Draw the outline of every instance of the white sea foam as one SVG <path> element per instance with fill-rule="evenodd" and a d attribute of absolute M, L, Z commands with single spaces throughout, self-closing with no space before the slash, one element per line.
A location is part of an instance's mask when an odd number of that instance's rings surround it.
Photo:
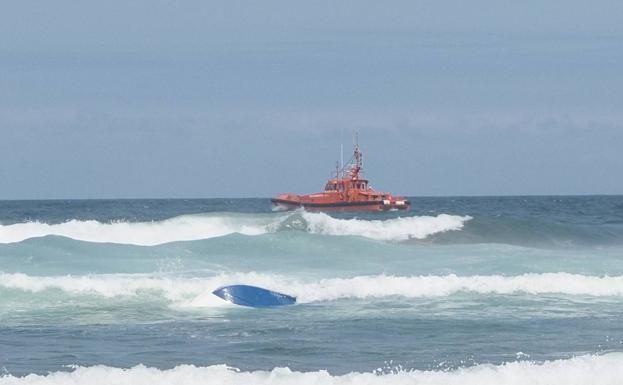
<path fill-rule="evenodd" d="M 464 222 L 471 218 L 444 214 L 436 216 L 419 216 L 380 220 L 338 219 L 322 213 L 311 213 L 298 211 L 284 214 L 231 214 L 225 213 L 205 215 L 185 215 L 161 221 L 145 222 L 121 222 L 103 223 L 93 220 L 82 221 L 72 220 L 58 224 L 35 222 L 18 223 L 9 225 L 0 225 L 0 243 L 13 243 L 32 238 L 53 235 L 86 241 L 141 245 L 154 245 L 177 241 L 185 241 L 212 238 L 237 233 L 248 235 L 257 235 L 275 232 L 285 228 L 293 228 L 317 234 L 360 236 L 378 240 L 397 241 L 413 238 L 422 239 L 435 233 L 461 229 Z M 301 219 L 300 226 L 292 226 L 287 223 Z"/>
<path fill-rule="evenodd" d="M 270 371 L 245 372 L 223 365 L 216 365 L 205 367 L 198 367 L 191 365 L 181 365 L 165 371 L 140 365 L 127 369 L 115 368 L 106 366 L 78 367 L 73 372 L 56 372 L 45 375 L 31 374 L 21 378 L 8 375 L 0 377 L 0 385 L 79 385 L 83 384 L 94 385 L 102 384 L 111 385 L 121 384 L 150 385 L 181 384 L 193 385 L 199 384 L 248 385 L 256 384 L 287 385 L 293 384 L 310 385 L 320 384 L 339 385 L 344 384 L 381 385 L 508 385 L 549 385 L 554 384 L 577 385 L 595 384 L 604 385 L 620 385 L 623 377 L 623 353 L 611 353 L 603 355 L 585 355 L 572 358 L 537 363 L 525 361 L 512 362 L 499 365 L 484 364 L 447 371 L 402 370 L 384 374 L 351 372 L 347 374 L 334 376 L 325 371 L 301 372 L 293 371 L 288 368 L 276 368 Z"/>
<path fill-rule="evenodd" d="M 213 295 L 212 291 L 221 286 L 233 284 L 250 284 L 296 296 L 299 303 L 326 301 L 351 298 L 359 299 L 382 298 L 392 296 L 410 298 L 449 296 L 461 292 L 481 294 L 518 294 L 535 295 L 550 294 L 623 297 L 623 276 L 588 276 L 561 272 L 512 276 L 493 275 L 487 276 L 458 276 L 454 275 L 434 276 L 394 276 L 382 275 L 324 279 L 317 281 L 307 281 L 285 276 L 254 273 L 221 274 L 217 276 L 201 278 L 166 277 L 137 274 L 38 277 L 17 273 L 0 273 L 0 288 L 13 289 L 36 293 L 46 290 L 60 290 L 70 295 L 93 295 L 105 297 L 134 296 L 149 293 L 162 296 L 178 306 L 201 307 L 221 306 L 225 303 Z"/>
<path fill-rule="evenodd" d="M 406 240 L 411 238 L 422 239 L 436 233 L 462 229 L 465 222 L 471 218 L 467 216 L 459 216 L 443 214 L 436 216 L 426 216 L 406 217 L 384 220 L 337 219 L 325 214 L 304 212 L 303 216 L 308 224 L 308 231 L 319 234 L 360 236 L 377 240 L 396 241 Z"/>
<path fill-rule="evenodd" d="M 103 223 L 93 220 L 82 221 L 74 220 L 58 224 L 49 224 L 38 222 L 29 222 L 0 226 L 0 243 L 20 242 L 26 239 L 51 235 L 61 236 L 83 241 L 143 245 L 154 245 L 177 241 L 184 241 L 211 238 L 236 233 L 248 235 L 257 235 L 266 233 L 271 222 L 261 217 L 254 218 L 223 215 L 214 216 L 187 215 L 161 221 L 145 222 L 122 222 Z"/>

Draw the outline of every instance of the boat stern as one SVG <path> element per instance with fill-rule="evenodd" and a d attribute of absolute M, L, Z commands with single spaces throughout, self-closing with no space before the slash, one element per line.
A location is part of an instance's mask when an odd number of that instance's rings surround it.
<path fill-rule="evenodd" d="M 410 210 L 411 205 L 409 200 L 405 199 L 401 197 L 392 197 L 389 199 L 384 199 L 381 205 L 381 210 L 386 211 L 394 211 L 399 210 L 403 211 Z"/>

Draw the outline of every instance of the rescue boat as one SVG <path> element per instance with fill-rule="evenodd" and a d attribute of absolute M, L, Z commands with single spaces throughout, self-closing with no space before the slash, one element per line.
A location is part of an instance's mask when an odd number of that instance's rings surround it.
<path fill-rule="evenodd" d="M 410 202 L 403 197 L 395 196 L 390 193 L 377 191 L 371 188 L 367 179 L 362 178 L 363 160 L 363 155 L 355 139 L 354 154 L 344 167 L 337 166 L 334 176 L 326 182 L 324 191 L 312 194 L 300 195 L 289 193 L 280 194 L 270 200 L 276 209 L 289 210 L 301 208 L 311 211 L 336 211 L 340 212 L 353 211 L 369 211 L 410 210 Z"/>

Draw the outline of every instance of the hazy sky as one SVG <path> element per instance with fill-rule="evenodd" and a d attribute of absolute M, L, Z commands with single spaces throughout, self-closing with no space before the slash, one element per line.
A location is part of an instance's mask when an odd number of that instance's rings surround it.
<path fill-rule="evenodd" d="M 351 131 L 359 129 L 366 173 L 375 188 L 408 195 L 463 195 L 623 193 L 623 1 L 442 1 L 204 1 L 113 0 L 93 2 L 61 1 L 17 1 L 3 5 L 0 17 L 0 198 L 231 197 L 270 196 L 280 192 L 312 192 L 322 188 L 338 157 L 341 139 L 349 153 Z"/>

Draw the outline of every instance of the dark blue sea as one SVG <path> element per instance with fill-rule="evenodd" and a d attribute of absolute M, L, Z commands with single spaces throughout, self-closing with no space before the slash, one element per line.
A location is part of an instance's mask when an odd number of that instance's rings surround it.
<path fill-rule="evenodd" d="M 358 214 L 327 214 L 302 211 L 275 212 L 267 199 L 0 201 L 0 384 L 521 384 L 623 384 L 623 196 L 532 196 L 528 197 L 411 197 L 412 211 Z M 297 297 L 296 305 L 262 309 L 232 305 L 211 293 L 219 287 L 233 284 L 255 285 Z"/>

